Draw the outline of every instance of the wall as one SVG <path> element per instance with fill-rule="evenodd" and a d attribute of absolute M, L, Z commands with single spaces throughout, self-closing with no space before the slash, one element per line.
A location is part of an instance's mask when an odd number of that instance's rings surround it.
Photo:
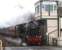
<path fill-rule="evenodd" d="M 54 44 L 52 42 L 54 41 L 51 39 L 56 38 L 58 37 L 58 26 L 57 28 L 58 24 L 57 26 L 57 20 L 55 19 L 50 19 L 52 20 L 47 20 L 47 33 L 49 37 L 49 44 L 52 45 Z"/>

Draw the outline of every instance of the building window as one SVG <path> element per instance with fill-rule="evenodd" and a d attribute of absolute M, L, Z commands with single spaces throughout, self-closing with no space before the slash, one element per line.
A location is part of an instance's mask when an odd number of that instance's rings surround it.
<path fill-rule="evenodd" d="M 42 12 L 47 12 L 50 17 L 51 12 L 52 14 L 52 16 L 54 12 L 57 11 L 57 5 L 53 3 L 52 4 L 48 3 L 43 3 L 41 6 Z"/>
<path fill-rule="evenodd" d="M 54 10 L 57 10 L 57 5 L 54 5 Z"/>
<path fill-rule="evenodd" d="M 35 8 L 36 14 L 39 13 L 39 5 Z"/>
<path fill-rule="evenodd" d="M 50 11 L 53 11 L 53 5 L 50 5 Z"/>
<path fill-rule="evenodd" d="M 53 11 L 53 5 L 45 5 L 45 11 L 49 11 L 47 12 L 52 11 Z"/>

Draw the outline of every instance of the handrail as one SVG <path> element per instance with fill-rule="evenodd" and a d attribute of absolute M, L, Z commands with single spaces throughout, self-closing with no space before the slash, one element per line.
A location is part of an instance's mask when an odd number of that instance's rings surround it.
<path fill-rule="evenodd" d="M 52 32 L 54 32 L 58 29 L 52 30 L 54 31 L 47 33 L 49 34 L 47 35 L 52 34 Z"/>
<path fill-rule="evenodd" d="M 54 34 L 53 32 L 57 31 L 57 29 L 56 29 L 51 32 L 48 33 L 48 46 L 49 44 L 49 35 L 53 33 Z"/>

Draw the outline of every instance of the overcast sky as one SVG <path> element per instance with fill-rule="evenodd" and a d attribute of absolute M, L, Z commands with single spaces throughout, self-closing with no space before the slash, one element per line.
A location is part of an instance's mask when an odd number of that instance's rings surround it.
<path fill-rule="evenodd" d="M 14 24 L 17 18 L 21 16 L 22 19 L 22 15 L 28 12 L 35 12 L 34 3 L 39 0 L 0 0 L 0 27 L 4 27 Z"/>

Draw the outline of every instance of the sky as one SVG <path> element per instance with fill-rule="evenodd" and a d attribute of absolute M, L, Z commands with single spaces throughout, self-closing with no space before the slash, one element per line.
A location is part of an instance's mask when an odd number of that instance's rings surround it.
<path fill-rule="evenodd" d="M 0 0 L 0 28 L 5 27 L 7 27 L 16 23 L 14 22 L 17 21 L 17 18 L 21 18 L 21 22 L 23 18 L 22 14 L 23 15 L 29 12 L 35 12 L 34 2 L 35 3 L 39 0 Z"/>

